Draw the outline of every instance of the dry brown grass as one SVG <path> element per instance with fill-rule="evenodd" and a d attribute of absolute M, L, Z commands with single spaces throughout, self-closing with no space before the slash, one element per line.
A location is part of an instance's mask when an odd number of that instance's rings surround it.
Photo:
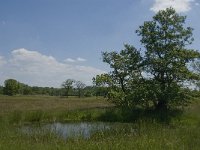
<path fill-rule="evenodd" d="M 42 110 L 45 111 L 52 110 L 50 111 L 63 110 L 68 110 L 83 109 L 96 108 L 100 108 L 112 106 L 112 105 L 102 98 L 90 97 L 92 98 L 80 98 L 72 97 L 66 98 L 50 96 L 12 96 L 14 97 L 6 96 L 0 96 L 0 113 L 6 113 L 16 111 Z"/>

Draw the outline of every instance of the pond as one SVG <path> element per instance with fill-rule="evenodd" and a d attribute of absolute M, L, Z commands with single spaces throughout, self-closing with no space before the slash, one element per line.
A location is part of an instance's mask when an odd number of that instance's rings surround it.
<path fill-rule="evenodd" d="M 109 123 L 99 122 L 88 122 L 70 123 L 63 123 L 58 122 L 49 124 L 42 125 L 38 125 L 24 126 L 21 128 L 20 129 L 22 133 L 29 134 L 33 134 L 37 133 L 41 134 L 42 132 L 49 131 L 54 133 L 60 136 L 65 139 L 70 138 L 78 137 L 82 137 L 86 139 L 90 138 L 91 135 L 96 133 L 99 132 L 103 132 L 107 130 L 110 130 L 113 125 Z"/>

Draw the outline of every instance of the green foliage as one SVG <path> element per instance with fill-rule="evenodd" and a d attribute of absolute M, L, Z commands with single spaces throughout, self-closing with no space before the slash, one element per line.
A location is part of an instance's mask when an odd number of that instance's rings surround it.
<path fill-rule="evenodd" d="M 34 86 L 29 88 L 31 88 L 31 94 L 34 95 L 45 95 L 58 96 L 62 95 L 63 92 L 64 94 L 63 89 L 59 88 L 47 87 L 40 87 Z"/>
<path fill-rule="evenodd" d="M 120 53 L 114 52 L 109 52 L 111 53 L 106 52 L 102 53 L 103 59 L 103 61 L 109 64 L 112 70 L 109 74 L 107 74 L 97 75 L 94 81 L 95 81 L 96 85 L 100 85 L 102 87 L 107 87 L 108 94 L 107 95 L 110 101 L 116 104 L 116 105 L 125 106 L 131 107 L 132 103 L 132 98 L 134 90 L 137 86 L 138 82 L 142 76 L 141 75 L 141 63 L 142 57 L 141 59 L 140 53 L 135 47 L 128 45 L 123 45 L 125 46 L 124 50 L 120 51 Z"/>
<path fill-rule="evenodd" d="M 192 63 L 192 67 L 195 72 L 200 75 L 200 59 L 198 59 Z M 196 84 L 196 87 L 199 91 L 200 89 L 200 81 L 198 80 L 194 83 Z"/>
<path fill-rule="evenodd" d="M 137 31 L 138 35 L 141 36 L 141 42 L 144 46 L 146 48 L 144 62 L 144 71 L 151 75 L 150 79 L 152 83 L 152 88 L 156 88 L 155 93 L 154 91 L 155 97 L 154 102 L 157 108 L 161 107 L 168 107 L 171 103 L 180 105 L 180 102 L 185 102 L 187 97 L 181 90 L 184 82 L 194 80 L 199 78 L 198 75 L 190 71 L 187 64 L 193 61 L 200 56 L 199 52 L 191 49 L 186 49 L 186 46 L 191 44 L 194 39 L 192 37 L 192 31 L 193 29 L 189 27 L 185 28 L 184 25 L 186 17 L 178 15 L 173 8 L 168 8 L 165 10 L 159 11 L 153 18 L 153 20 L 145 22 Z"/>
<path fill-rule="evenodd" d="M 96 76 L 95 83 L 108 88 L 108 99 L 118 105 L 132 108 L 137 106 L 146 108 L 153 107 L 157 109 L 167 109 L 176 106 L 184 106 L 189 102 L 190 98 L 188 95 L 189 90 L 185 90 L 185 83 L 200 79 L 199 75 L 189 69 L 188 65 L 196 59 L 200 57 L 200 52 L 191 49 L 187 49 L 186 46 L 191 45 L 193 40 L 192 33 L 192 28 L 184 26 L 186 16 L 181 16 L 172 8 L 168 8 L 165 10 L 161 10 L 154 16 L 152 21 L 145 22 L 136 32 L 141 38 L 141 44 L 144 45 L 145 51 L 144 56 L 141 55 L 139 50 L 129 45 L 125 45 L 125 49 L 118 53 L 114 51 L 112 52 L 105 52 L 102 54 L 103 62 L 109 64 L 112 71 L 108 74 L 104 74 Z"/>
<path fill-rule="evenodd" d="M 84 92 L 83 90 L 85 87 L 86 86 L 83 82 L 79 81 L 75 81 L 75 85 L 77 89 L 78 93 L 78 96 L 79 98 L 84 95 L 83 91 Z"/>
<path fill-rule="evenodd" d="M 20 95 L 34 95 L 59 96 L 66 96 L 68 95 L 81 97 L 85 96 L 87 97 L 94 96 L 95 94 L 95 87 L 90 86 L 86 86 L 83 82 L 70 79 L 69 79 L 62 84 L 62 88 L 47 87 L 31 86 L 28 85 L 15 80 L 16 79 L 9 79 L 5 81 L 5 87 L 1 86 L 0 87 L 0 94 L 8 95 L 12 96 L 17 94 Z M 70 82 L 74 81 L 73 82 L 73 83 Z"/>
<path fill-rule="evenodd" d="M 19 94 L 24 95 L 31 95 L 32 93 L 32 88 L 29 86 L 25 84 L 21 83 L 19 83 Z"/>
<path fill-rule="evenodd" d="M 108 84 L 112 81 L 109 76 L 108 74 L 100 74 L 102 75 L 97 75 L 94 79 L 93 77 L 93 82 L 95 90 L 95 95 L 98 96 L 102 96 L 106 97 L 108 94 L 108 89 L 109 91 L 107 84 Z"/>
<path fill-rule="evenodd" d="M 95 87 L 91 86 L 86 86 L 84 89 L 84 96 L 87 97 L 91 97 L 95 95 Z"/>
<path fill-rule="evenodd" d="M 4 94 L 7 95 L 12 96 L 17 94 L 19 90 L 19 85 L 18 81 L 17 81 L 13 79 L 7 79 L 9 80 L 5 80 L 4 85 Z"/>
<path fill-rule="evenodd" d="M 67 80 L 63 82 L 61 86 L 65 89 L 67 98 L 69 96 L 69 92 L 72 88 L 73 87 L 73 83 L 76 81 L 72 79 L 67 79 Z"/>
<path fill-rule="evenodd" d="M 3 93 L 3 86 L 0 86 L 0 95 L 4 94 Z"/>

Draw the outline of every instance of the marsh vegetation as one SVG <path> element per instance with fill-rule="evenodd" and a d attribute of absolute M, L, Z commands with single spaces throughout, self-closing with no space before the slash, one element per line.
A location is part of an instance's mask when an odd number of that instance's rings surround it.
<path fill-rule="evenodd" d="M 25 96 L 13 96 L 15 97 L 0 96 L 0 102 L 1 109 L 0 116 L 0 148 L 3 149 L 84 149 L 155 149 L 198 149 L 200 146 L 200 103 L 198 99 L 194 100 L 191 105 L 191 106 L 184 110 L 186 111 L 178 110 L 157 113 L 152 110 L 145 111 L 140 109 L 134 110 L 129 110 L 116 107 L 109 103 L 103 98 L 96 99 L 96 97 L 88 98 L 77 98 L 69 97 L 68 99 L 64 98 L 41 96 Z M 63 137 L 62 133 L 69 129 L 69 128 L 62 132 L 56 132 L 52 129 L 55 124 L 62 126 L 66 125 L 72 128 L 79 127 L 82 123 L 82 130 L 75 130 L 77 136 L 70 136 L 67 138 Z M 93 123 L 100 130 L 95 130 L 95 132 L 90 132 L 89 137 L 86 131 L 90 130 Z M 22 132 L 21 128 L 28 128 L 31 133 Z"/>

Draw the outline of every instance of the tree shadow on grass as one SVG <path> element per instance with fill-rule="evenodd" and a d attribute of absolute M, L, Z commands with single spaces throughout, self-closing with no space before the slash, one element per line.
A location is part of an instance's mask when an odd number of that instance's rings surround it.
<path fill-rule="evenodd" d="M 98 121 L 111 122 L 135 122 L 143 120 L 144 121 L 156 122 L 160 123 L 169 124 L 174 118 L 179 119 L 183 112 L 183 110 L 178 109 L 164 110 L 160 110 L 150 109 L 146 110 L 137 108 L 138 109 L 132 109 L 118 108 L 114 107 L 116 108 L 110 108 L 105 111 L 105 113 L 104 113 L 97 118 Z"/>

